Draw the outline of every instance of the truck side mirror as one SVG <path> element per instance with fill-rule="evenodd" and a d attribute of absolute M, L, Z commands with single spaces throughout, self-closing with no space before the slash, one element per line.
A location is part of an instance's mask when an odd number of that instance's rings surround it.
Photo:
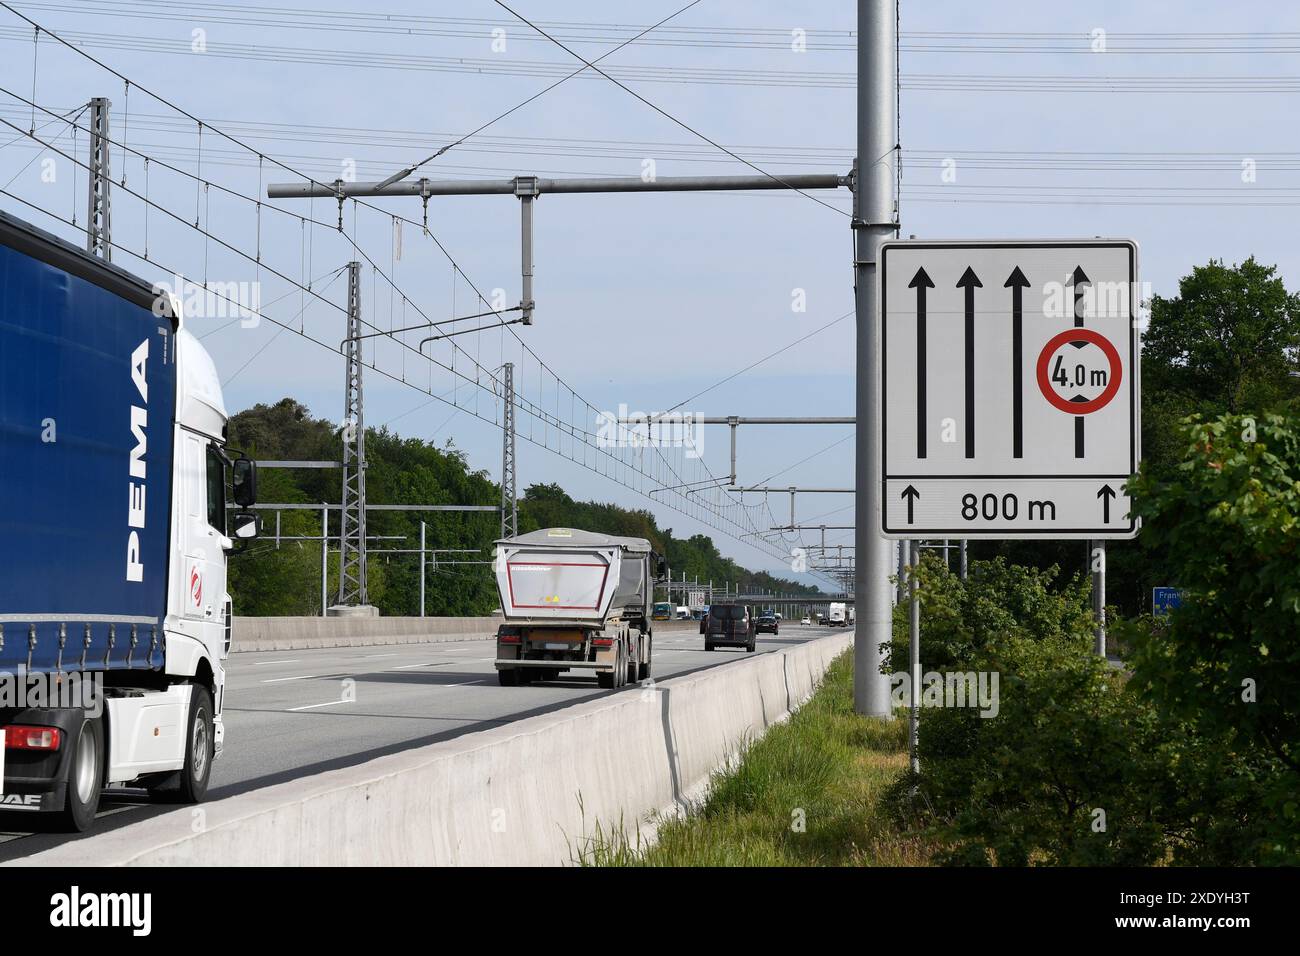
<path fill-rule="evenodd" d="M 255 512 L 241 511 L 233 514 L 231 520 L 232 538 L 243 540 L 253 539 L 258 536 L 260 529 L 260 518 Z"/>
<path fill-rule="evenodd" d="M 251 507 L 257 501 L 257 477 L 256 462 L 246 458 L 240 458 L 233 461 L 232 474 L 232 495 L 236 504 L 243 508 Z"/>

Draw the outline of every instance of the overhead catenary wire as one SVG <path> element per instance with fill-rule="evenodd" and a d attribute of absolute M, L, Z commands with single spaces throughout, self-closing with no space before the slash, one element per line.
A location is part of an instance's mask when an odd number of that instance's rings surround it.
<path fill-rule="evenodd" d="M 146 209 L 156 209 L 170 217 L 178 222 L 184 223 L 202 234 L 205 242 L 212 241 L 222 243 L 224 247 L 233 253 L 256 262 L 258 258 L 257 254 L 250 255 L 243 250 L 238 248 L 232 243 L 225 242 L 213 234 L 211 230 L 197 221 L 193 224 L 186 222 L 183 217 L 179 216 L 159 203 L 149 200 L 147 196 L 142 196 L 138 193 L 128 189 L 126 193 L 142 200 Z M 580 439 L 583 444 L 587 444 L 589 439 L 590 433 L 583 430 L 584 434 L 579 434 L 579 430 L 572 425 L 558 421 L 555 416 L 528 400 L 524 400 L 519 404 L 536 419 L 542 422 L 544 426 L 548 429 L 554 426 L 558 434 L 569 434 L 571 440 L 576 439 Z M 216 129 L 209 124 L 192 116 L 149 90 L 143 90 L 146 94 L 151 96 L 178 112 L 190 117 L 194 122 L 197 129 L 206 132 L 211 132 L 223 138 L 228 139 L 238 145 L 248 148 L 243 144 L 231 137 L 222 130 Z M 556 383 L 557 400 L 562 386 L 564 390 L 569 390 L 571 399 L 577 398 L 576 392 L 569 386 L 542 360 L 524 343 L 521 342 L 521 346 L 526 349 L 531 356 L 536 360 L 539 372 L 544 368 L 546 372 L 552 376 Z M 392 279 L 368 256 L 366 256 L 364 250 L 360 249 L 355 240 L 350 235 L 344 234 L 344 239 L 350 243 L 360 254 L 369 261 L 376 274 L 392 285 Z M 620 463 L 626 472 L 623 479 L 624 483 L 628 483 L 628 473 L 630 475 L 631 463 L 627 455 L 622 455 Z M 288 166 L 269 154 L 261 154 L 265 157 L 265 161 L 268 161 L 283 168 L 289 168 Z M 296 214 L 290 214 L 283 210 L 276 210 L 284 214 L 298 220 L 299 225 L 305 228 L 306 219 Z M 281 271 L 277 270 L 273 270 L 273 274 L 284 281 L 292 283 L 293 281 L 290 277 Z M 129 81 L 121 74 L 102 64 L 99 64 L 109 71 L 123 79 L 124 83 Z M 146 171 L 148 168 L 149 161 L 149 156 L 146 154 L 141 156 L 146 165 Z M 84 53 L 84 51 L 76 50 L 80 55 L 85 56 L 93 61 L 98 63 L 98 61 Z M 202 180 L 205 189 L 213 184 L 206 180 Z M 587 467 L 591 467 L 590 463 L 585 459 L 580 463 Z M 149 261 L 154 264 L 160 264 L 151 258 L 149 259 L 142 259 L 142 261 Z M 695 517 L 701 517 L 699 510 L 695 508 Z M 464 272 L 455 266 L 456 270 L 463 276 Z M 358 207 L 354 202 L 354 217 Z M 669 465 L 669 470 L 673 471 L 677 470 L 673 466 Z M 549 438 L 545 437 L 546 433 L 544 431 L 544 441 L 549 442 Z M 195 177 L 196 184 L 200 181 L 201 177 Z M 482 387 L 482 381 L 478 381 L 475 383 Z M 58 39 L 58 36 L 51 35 L 53 39 Z M 0 4 L 8 8 L 9 4 Z M 590 409 L 589 403 L 583 403 Z M 78 162 L 73 165 L 83 165 Z M 468 276 L 464 276 L 469 283 Z M 610 457 L 607 451 L 605 456 Z M 549 444 L 543 446 L 549 448 Z M 409 349 L 409 346 L 402 346 Z M 138 87 L 140 85 L 132 83 Z M 471 287 L 474 284 L 470 282 Z M 376 327 L 371 324 L 370 327 Z M 49 210 L 41 210 L 47 212 Z M 454 260 L 452 260 L 454 266 Z M 479 293 L 481 299 L 481 293 Z"/>

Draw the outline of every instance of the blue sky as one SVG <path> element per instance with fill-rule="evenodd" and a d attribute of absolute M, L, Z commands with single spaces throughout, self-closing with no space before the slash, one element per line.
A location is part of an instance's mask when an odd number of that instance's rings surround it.
<path fill-rule="evenodd" d="M 1294 289 L 1300 262 L 1293 224 L 1300 193 L 1294 79 L 1300 41 L 1300 8 L 1268 2 L 969 3 L 903 2 L 902 233 L 930 238 L 1132 236 L 1142 245 L 1142 276 L 1157 294 L 1173 294 L 1179 277 L 1210 258 L 1275 262 Z M 214 3 L 47 0 L 12 5 L 128 76 L 134 88 L 45 39 L 36 58 L 35 102 L 59 113 L 100 94 L 113 99 L 113 132 L 131 147 L 249 196 L 292 176 L 255 157 L 258 151 L 325 180 L 355 159 L 359 180 L 382 178 L 536 93 L 577 62 L 487 0 L 452 5 L 380 0 L 362 13 L 426 16 L 417 35 L 359 31 L 336 0 L 282 1 L 273 9 Z M 671 407 L 852 309 L 848 217 L 795 194 L 543 196 L 536 205 L 536 323 L 518 336 L 594 408 L 651 411 Z M 845 172 L 854 147 L 854 4 L 702 1 L 648 41 L 618 51 L 601 66 L 640 70 L 625 81 L 667 112 L 771 172 Z M 601 77 L 575 77 L 424 168 L 430 178 L 505 178 L 519 174 L 640 175 L 648 158 L 660 176 L 747 171 Z M 217 281 L 261 281 L 266 314 L 297 323 L 326 343 L 341 339 L 339 314 L 275 277 L 325 276 L 351 258 L 351 249 L 327 228 L 307 230 L 292 218 L 195 184 L 154 164 L 149 173 L 150 199 L 181 218 L 149 214 L 150 264 L 116 252 L 115 261 L 154 279 L 163 265 Z M 854 326 L 850 317 L 684 406 L 707 415 L 852 415 Z M 403 325 L 477 311 L 470 288 L 431 240 L 404 226 L 402 260 L 394 261 L 390 212 L 420 219 L 418 200 L 383 199 L 355 213 L 355 239 L 401 291 L 366 272 L 363 311 L 383 329 Z M 231 409 L 292 395 L 321 416 L 340 416 L 342 368 L 338 355 L 267 323 L 250 328 L 194 323 L 223 373 Z M 44 210 L 84 223 L 84 202 L 67 160 L 51 184 L 27 138 L 33 84 L 31 26 L 0 8 L 0 115 L 19 128 L 0 127 L 0 186 Z M 433 199 L 429 227 L 477 288 L 518 300 L 518 202 L 507 196 Z M 850 485 L 853 443 L 844 427 L 741 429 L 740 481 Z M 500 459 L 498 429 L 404 385 L 372 374 L 367 389 L 367 423 L 455 444 L 496 478 Z M 597 38 L 574 47 L 591 58 L 684 4 L 678 1 L 629 5 L 519 0 L 516 9 L 566 36 Z M 702 526 L 526 441 L 520 445 L 520 485 L 557 480 L 575 495 L 652 508 L 679 535 Z M 458 370 L 522 360 L 517 340 L 499 332 L 459 338 Z M 143 252 L 144 205 L 120 189 L 114 196 L 115 239 Z M 848 496 L 804 500 L 800 518 L 852 523 Z M 427 367 L 395 347 L 372 357 L 397 376 L 427 385 Z M 253 148 L 224 143 L 140 92 L 143 85 Z M 789 570 L 771 555 L 714 532 L 722 549 L 750 566 Z M 726 429 L 706 432 L 705 461 L 716 476 L 728 471 Z M 2 194 L 0 207 L 70 236 L 71 229 Z M 41 138 L 71 152 L 68 129 L 38 113 Z M 263 266 L 201 238 L 186 222 L 192 219 Z M 521 394 L 537 402 L 555 401 L 537 390 L 521 362 Z M 144 163 L 126 161 L 129 189 L 144 190 Z M 466 385 L 462 405 L 477 391 L 480 411 L 493 418 L 490 395 Z M 795 29 L 808 31 L 807 52 L 788 48 Z M 317 201 L 311 215 L 333 223 L 332 203 Z M 451 388 L 451 373 L 437 370 L 434 391 Z M 844 190 L 821 198 L 846 212 Z M 806 296 L 806 312 L 791 309 L 796 289 Z M 342 281 L 322 294 L 341 304 Z M 788 500 L 770 502 L 783 520 Z M 199 29 L 207 50 L 192 50 Z"/>

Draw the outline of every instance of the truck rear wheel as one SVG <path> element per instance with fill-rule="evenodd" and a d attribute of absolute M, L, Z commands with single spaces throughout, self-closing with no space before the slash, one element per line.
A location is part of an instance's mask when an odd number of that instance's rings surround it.
<path fill-rule="evenodd" d="M 104 764 L 103 732 L 101 722 L 97 719 L 86 717 L 79 726 L 70 756 L 65 806 L 61 814 L 61 824 L 70 831 L 83 832 L 94 822 L 101 796 Z"/>
<path fill-rule="evenodd" d="M 652 637 L 647 637 L 646 662 L 639 664 L 638 675 L 638 680 L 646 680 L 650 678 L 651 674 L 651 663 L 653 648 L 653 642 Z"/>
<path fill-rule="evenodd" d="M 179 800 L 184 803 L 198 803 L 204 799 L 208 789 L 214 755 L 213 706 L 210 692 L 203 685 L 195 684 L 192 690 L 186 740 L 185 762 L 180 775 Z"/>

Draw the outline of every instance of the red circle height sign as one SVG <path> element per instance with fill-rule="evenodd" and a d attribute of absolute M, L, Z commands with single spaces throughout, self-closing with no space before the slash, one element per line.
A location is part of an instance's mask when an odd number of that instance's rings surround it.
<path fill-rule="evenodd" d="M 1062 331 L 1047 342 L 1039 356 L 1036 368 L 1036 377 L 1040 390 L 1049 403 L 1060 410 L 1073 415 L 1082 415 L 1097 411 L 1106 406 L 1118 392 L 1122 377 L 1122 365 L 1120 356 L 1114 346 L 1106 337 L 1091 329 L 1078 327 Z M 1063 345 L 1077 341 L 1085 341 L 1101 349 L 1109 364 L 1110 376 L 1106 388 L 1094 399 L 1083 402 L 1072 402 L 1060 396 L 1051 385 L 1048 368 L 1051 356 Z"/>

